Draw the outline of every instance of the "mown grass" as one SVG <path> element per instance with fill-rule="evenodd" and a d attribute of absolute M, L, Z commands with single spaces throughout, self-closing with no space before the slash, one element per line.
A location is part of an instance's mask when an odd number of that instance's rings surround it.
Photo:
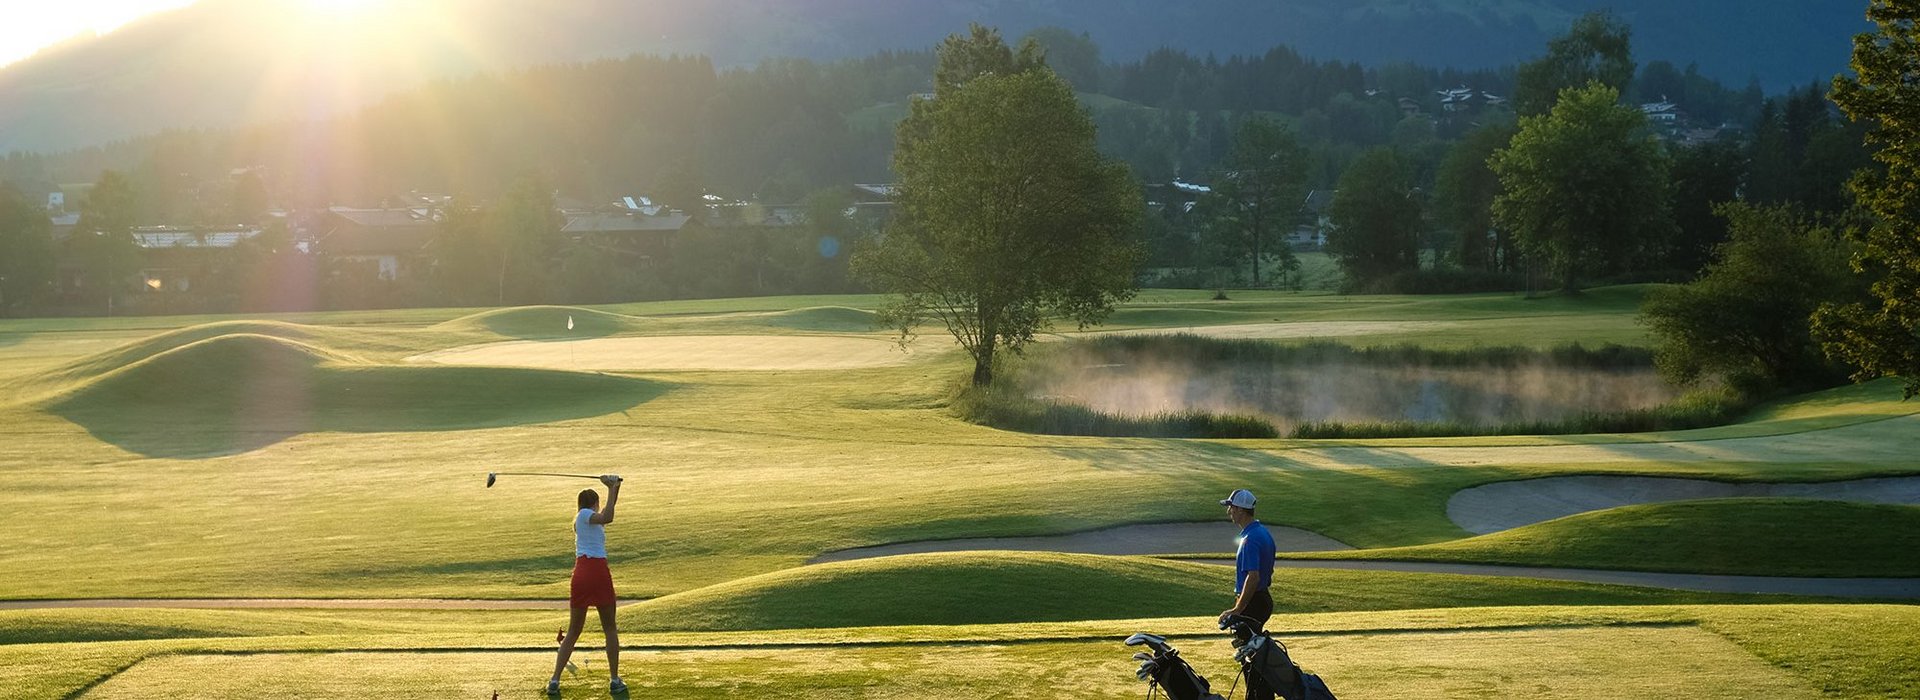
<path fill-rule="evenodd" d="M 629 598 L 660 596 L 793 567 L 824 551 L 917 539 L 1057 534 L 1132 523 L 1214 519 L 1218 495 L 1243 486 L 1262 493 L 1268 522 L 1309 528 L 1361 547 L 1415 545 L 1464 537 L 1445 517 L 1445 500 L 1454 490 L 1492 481 L 1570 473 L 1620 473 L 1731 479 L 1802 480 L 1913 472 L 1918 466 L 1901 446 L 1910 419 L 1877 420 L 1918 411 L 1884 384 L 1832 392 L 1761 411 L 1762 421 L 1687 434 L 1358 441 L 1113 439 L 1010 434 L 951 417 L 951 387 L 967 366 L 957 354 L 909 366 L 849 372 L 676 373 L 672 390 L 623 411 L 571 418 L 562 409 L 544 413 L 521 387 L 482 374 L 461 383 L 462 396 L 512 401 L 529 412 L 493 427 L 451 430 L 412 410 L 422 392 L 374 401 L 356 424 L 276 437 L 249 450 L 207 449 L 231 444 L 236 419 L 192 395 L 220 390 L 180 382 L 178 405 L 121 413 L 112 428 L 165 443 L 148 454 L 100 439 L 85 426 L 39 404 L 0 406 L 0 542 L 0 591 L 10 598 L 203 596 L 559 598 L 565 595 L 574 482 L 526 480 L 483 489 L 488 470 L 619 472 L 629 476 L 626 509 L 611 533 L 616 577 Z M 1225 302 L 1241 315 L 1456 319 L 1483 344 L 1519 323 L 1589 307 L 1601 318 L 1631 311 L 1632 293 L 1605 292 L 1570 301 L 1478 296 L 1455 298 L 1354 298 L 1257 292 Z M 362 325 L 300 328 L 298 341 L 380 366 L 440 347 L 507 338 L 488 333 Z M 675 333 L 767 328 L 771 316 L 823 306 L 858 308 L 864 298 L 716 301 L 672 320 Z M 0 367 L 29 354 L 37 367 L 86 365 L 89 355 L 138 338 L 72 344 L 56 333 L 0 349 Z M 1213 309 L 1204 292 L 1149 292 L 1142 309 Z M 675 312 L 691 307 L 635 306 L 610 313 Z M 1100 494 L 1098 499 L 1061 499 L 1067 493 Z"/>
<path fill-rule="evenodd" d="M 1468 695 L 1584 698 L 1622 694 L 1699 698 L 1790 697 L 1885 698 L 1920 693 L 1920 660 L 1908 652 L 1920 642 L 1920 607 L 1873 605 L 1710 606 L 1485 608 L 1278 616 L 1274 625 L 1306 666 L 1326 676 L 1337 692 L 1365 697 L 1454 697 Z M 778 697 L 812 697 L 850 690 L 893 697 L 948 697 L 956 692 L 1003 697 L 1056 697 L 1063 687 L 1094 697 L 1126 697 L 1142 693 L 1119 639 L 1140 629 L 1172 634 L 1195 668 L 1218 681 L 1230 679 L 1226 645 L 1207 617 L 1009 625 L 627 634 L 624 674 L 652 695 L 736 697 L 743 688 Z M 299 697 L 407 697 L 502 694 L 502 698 L 535 697 L 550 661 L 548 624 L 534 623 L 507 633 L 491 625 L 418 634 L 317 635 L 0 646 L 0 680 L 16 698 L 67 698 L 95 680 L 105 680 L 83 697 L 258 697 L 296 689 Z M 598 654 L 584 653 L 586 673 L 568 683 L 569 697 L 605 697 Z"/>
<path fill-rule="evenodd" d="M 877 625 L 958 625 L 1214 615 L 1231 603 L 1231 567 L 1145 558 L 1022 552 L 966 552 L 909 555 L 804 567 L 743 579 L 649 601 L 622 609 L 622 624 L 630 628 L 691 631 L 814 628 Z M 1272 590 L 1277 613 L 1296 613 L 1532 605 L 1612 605 L 1752 602 L 1766 598 L 1516 578 L 1306 569 L 1277 572 Z"/>
<path fill-rule="evenodd" d="M 1793 499 L 1738 498 L 1637 505 L 1585 513 L 1487 535 L 1421 546 L 1320 553 L 1288 554 L 1288 558 L 1424 561 L 1761 576 L 1920 577 L 1920 507 Z"/>
<path fill-rule="evenodd" d="M 87 428 L 94 436 L 133 452 L 152 456 L 189 457 L 258 449 L 292 434 L 319 431 L 372 432 L 458 430 L 581 418 L 629 409 L 664 393 L 668 385 L 625 377 L 513 368 L 376 365 L 328 349 L 278 337 L 241 333 L 220 335 L 170 348 L 136 360 L 127 355 L 125 364 L 94 377 L 77 380 L 48 405 L 49 410 Z M 200 438 L 183 440 L 167 426 L 186 426 Z"/>

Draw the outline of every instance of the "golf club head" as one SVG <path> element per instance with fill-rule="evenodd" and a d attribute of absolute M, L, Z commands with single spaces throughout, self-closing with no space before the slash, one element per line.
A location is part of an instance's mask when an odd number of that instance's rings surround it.
<path fill-rule="evenodd" d="M 491 472 L 487 473 L 486 488 L 491 488 L 495 483 L 498 474 Z"/>
<path fill-rule="evenodd" d="M 1146 652 L 1138 652 L 1131 657 L 1137 661 L 1149 661 L 1153 659 L 1153 655 Z"/>
<path fill-rule="evenodd" d="M 1146 633 L 1137 633 L 1127 638 L 1124 642 L 1126 646 L 1136 646 L 1145 645 L 1157 652 L 1162 652 L 1165 648 L 1165 638 L 1160 636 Z"/>

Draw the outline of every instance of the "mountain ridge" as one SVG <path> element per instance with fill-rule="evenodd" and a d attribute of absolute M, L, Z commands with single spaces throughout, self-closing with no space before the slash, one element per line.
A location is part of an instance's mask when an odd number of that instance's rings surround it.
<path fill-rule="evenodd" d="M 768 58 L 849 59 L 885 50 L 923 50 L 973 21 L 994 25 L 1013 37 L 1044 25 L 1090 34 L 1108 61 L 1131 61 L 1161 46 L 1220 56 L 1261 53 L 1275 45 L 1288 45 L 1308 56 L 1376 65 L 1405 60 L 1438 67 L 1483 68 L 1516 63 L 1541 53 L 1546 42 L 1581 12 L 1606 9 L 1634 25 L 1636 59 L 1700 64 L 1701 73 L 1737 84 L 1753 77 L 1772 92 L 1844 71 L 1852 33 L 1868 29 L 1863 10 L 1836 3 L 1614 0 L 1229 0 L 1171 5 L 1155 0 L 819 0 L 802 4 L 772 0 L 656 0 L 643 6 L 619 0 L 491 0 L 387 0 L 387 9 L 358 17 L 314 17 L 296 0 L 205 0 L 187 8 L 154 15 L 93 39 L 73 40 L 0 69 L 0 151 L 69 149 L 169 128 L 221 127 L 252 121 L 318 117 L 364 106 L 392 92 L 438 78 L 640 53 L 707 55 L 719 66 L 745 66 Z"/>

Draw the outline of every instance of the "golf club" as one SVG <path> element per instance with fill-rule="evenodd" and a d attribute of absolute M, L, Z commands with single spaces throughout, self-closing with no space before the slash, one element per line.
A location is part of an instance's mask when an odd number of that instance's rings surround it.
<path fill-rule="evenodd" d="M 536 476 L 600 480 L 600 476 L 592 475 L 549 473 L 527 472 L 489 472 L 487 476 L 486 487 L 491 489 L 499 476 L 507 475 L 516 476 Z M 615 480 L 620 480 L 617 476 Z"/>

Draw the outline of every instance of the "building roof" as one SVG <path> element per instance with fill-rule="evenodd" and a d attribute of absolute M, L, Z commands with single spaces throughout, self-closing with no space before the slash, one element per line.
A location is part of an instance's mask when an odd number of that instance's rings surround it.
<path fill-rule="evenodd" d="M 131 233 L 134 243 L 144 249 L 219 249 L 232 248 L 241 242 L 261 235 L 261 229 L 251 227 L 213 230 L 200 230 L 163 226 L 135 228 Z"/>
<path fill-rule="evenodd" d="M 857 190 L 866 194 L 883 198 L 890 199 L 896 196 L 898 187 L 893 184 L 861 184 L 857 183 L 852 186 Z"/>
<path fill-rule="evenodd" d="M 426 247 L 437 231 L 437 222 L 426 212 L 414 209 L 358 209 L 343 207 L 333 207 L 328 210 L 330 221 L 317 240 L 317 250 L 336 255 L 372 255 L 417 253 Z"/>
<path fill-rule="evenodd" d="M 692 219 L 689 215 L 677 213 L 654 216 L 635 215 L 630 213 L 606 212 L 592 212 L 569 217 L 561 232 L 568 234 L 599 233 L 621 234 L 626 233 L 658 233 L 679 231 Z"/>
<path fill-rule="evenodd" d="M 1186 182 L 1176 179 L 1170 184 L 1177 190 L 1188 193 L 1197 194 L 1206 194 L 1212 191 L 1211 187 Z"/>
<path fill-rule="evenodd" d="M 1322 189 L 1311 190 L 1304 201 L 1304 208 L 1309 212 L 1317 214 L 1326 210 L 1331 204 L 1338 190 Z"/>
<path fill-rule="evenodd" d="M 328 212 L 346 222 L 365 227 L 400 227 L 423 226 L 430 227 L 435 223 L 429 214 L 419 210 L 406 208 L 360 209 L 344 207 L 330 207 Z"/>

